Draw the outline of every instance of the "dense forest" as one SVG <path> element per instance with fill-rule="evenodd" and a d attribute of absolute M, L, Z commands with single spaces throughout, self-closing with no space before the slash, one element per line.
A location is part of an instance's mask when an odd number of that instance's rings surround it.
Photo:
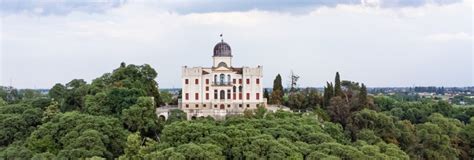
<path fill-rule="evenodd" d="M 65 84 L 55 84 L 46 95 L 34 90 L 19 90 L 9 87 L 1 87 L 0 92 L 0 159 L 168 159 L 172 160 L 187 159 L 358 159 L 474 159 L 474 107 L 455 107 L 445 101 L 433 99 L 408 100 L 389 95 L 369 95 L 364 84 L 341 79 L 337 72 L 334 82 L 328 82 L 321 93 L 314 89 L 295 88 L 283 89 L 281 75 L 276 75 L 272 92 L 265 91 L 265 96 L 271 105 L 284 105 L 290 107 L 294 112 L 279 111 L 269 112 L 263 107 L 253 110 L 248 110 L 242 115 L 228 117 L 221 122 L 208 117 L 187 121 L 185 113 L 180 110 L 172 110 L 170 117 L 166 120 L 158 118 L 154 110 L 170 100 L 170 95 L 160 95 L 157 81 L 157 72 L 148 65 L 127 65 L 123 62 L 118 68 L 95 79 L 90 84 L 81 79 L 75 79 Z"/>

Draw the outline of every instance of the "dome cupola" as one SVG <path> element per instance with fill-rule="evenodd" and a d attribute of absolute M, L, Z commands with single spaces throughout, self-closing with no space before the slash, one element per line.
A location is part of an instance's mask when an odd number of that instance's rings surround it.
<path fill-rule="evenodd" d="M 220 43 L 219 41 L 219 43 L 215 45 L 213 55 L 215 57 L 232 57 L 231 51 L 231 47 L 226 43 L 225 43 L 222 39 Z"/>

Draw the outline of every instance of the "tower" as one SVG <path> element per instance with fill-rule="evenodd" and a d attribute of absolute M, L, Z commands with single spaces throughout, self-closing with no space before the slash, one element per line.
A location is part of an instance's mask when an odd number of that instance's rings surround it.
<path fill-rule="evenodd" d="M 232 58 L 231 49 L 229 45 L 225 42 L 224 43 L 223 38 L 219 43 L 215 45 L 213 53 L 213 67 L 215 68 L 224 67 L 228 68 L 232 67 Z"/>

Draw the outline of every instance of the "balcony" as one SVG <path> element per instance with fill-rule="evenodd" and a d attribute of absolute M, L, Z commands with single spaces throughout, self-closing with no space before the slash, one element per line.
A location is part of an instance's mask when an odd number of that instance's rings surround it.
<path fill-rule="evenodd" d="M 232 86 L 232 82 L 214 82 L 210 85 L 215 86 Z"/>

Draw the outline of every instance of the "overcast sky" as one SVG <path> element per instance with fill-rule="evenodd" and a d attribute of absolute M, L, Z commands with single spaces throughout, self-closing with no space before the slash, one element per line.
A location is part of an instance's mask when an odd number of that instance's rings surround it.
<path fill-rule="evenodd" d="M 270 88 L 277 73 L 282 74 L 286 86 L 290 70 L 301 76 L 299 83 L 301 87 L 321 87 L 328 81 L 332 81 L 336 71 L 341 72 L 341 78 L 365 83 L 368 87 L 433 86 L 474 86 L 473 31 L 473 0 L 439 0 L 307 0 L 298 1 L 290 0 L 249 0 L 245 1 L 231 0 L 164 0 L 153 2 L 100 1 L 70 0 L 66 2 L 45 0 L 41 1 L 6 0 L 0 2 L 1 17 L 0 56 L 0 85 L 12 85 L 18 88 L 49 88 L 56 83 L 66 83 L 75 78 L 84 79 L 89 82 L 95 78 L 118 67 L 123 60 L 128 64 L 149 64 L 157 70 L 160 88 L 180 87 L 181 66 L 212 66 L 212 50 L 215 44 L 220 41 L 219 34 L 223 33 L 224 39 L 232 48 L 234 66 L 264 66 L 264 85 Z"/>

